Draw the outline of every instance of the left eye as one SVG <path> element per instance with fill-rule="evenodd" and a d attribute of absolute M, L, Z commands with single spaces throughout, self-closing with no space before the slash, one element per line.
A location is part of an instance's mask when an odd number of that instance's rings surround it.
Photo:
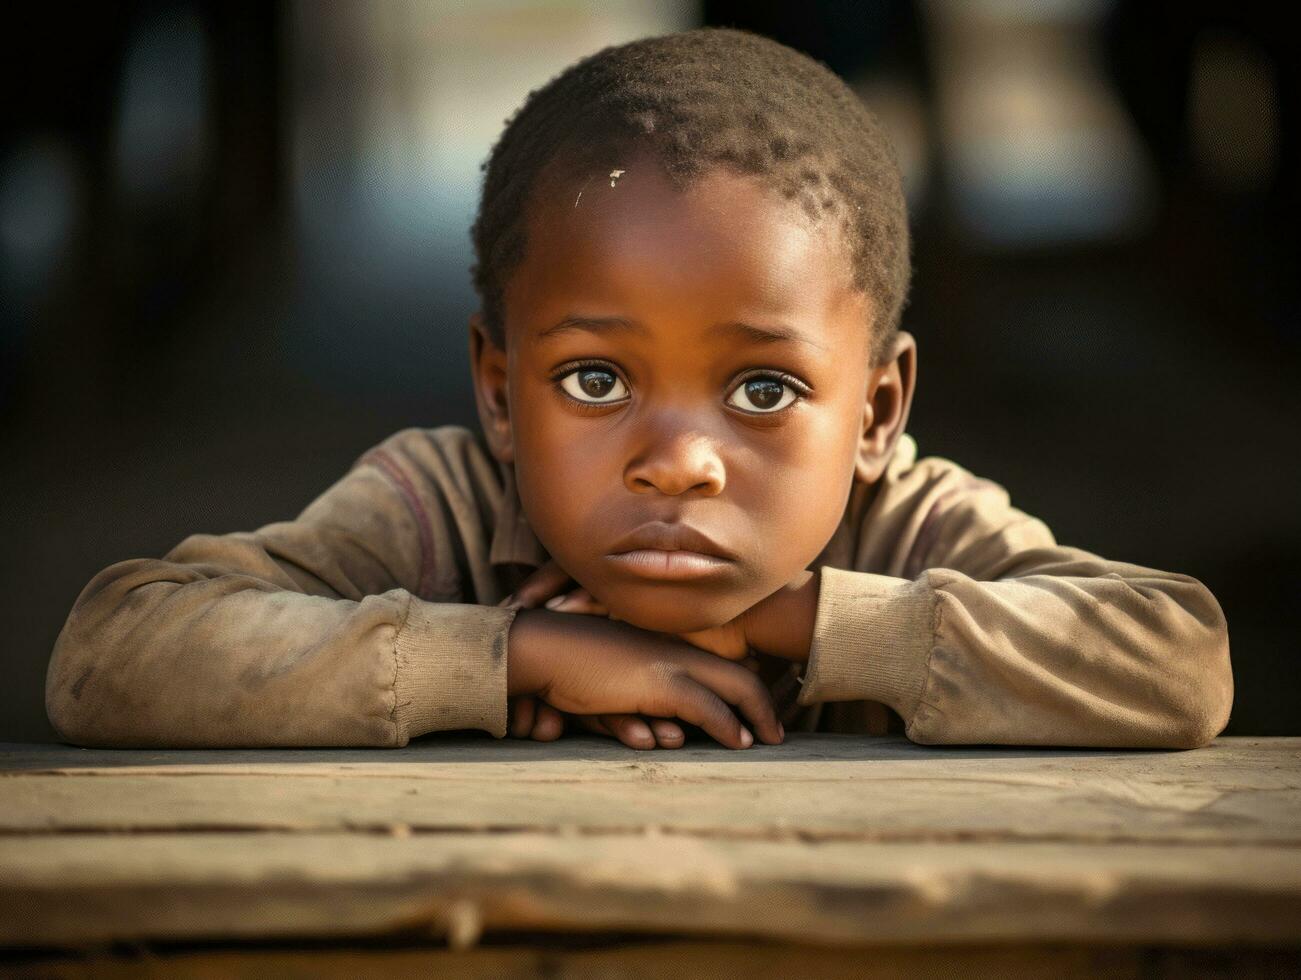
<path fill-rule="evenodd" d="M 743 381 L 734 391 L 728 399 L 728 403 L 745 411 L 761 413 L 772 413 L 778 411 L 795 401 L 796 393 L 789 385 L 776 378 L 767 376 L 756 376 Z"/>

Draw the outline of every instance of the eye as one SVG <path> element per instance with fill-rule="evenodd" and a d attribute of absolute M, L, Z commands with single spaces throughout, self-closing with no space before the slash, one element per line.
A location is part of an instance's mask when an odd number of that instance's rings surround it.
<path fill-rule="evenodd" d="M 622 380 L 610 370 L 596 366 L 580 367 L 571 371 L 560 379 L 561 388 L 575 400 L 589 404 L 603 404 L 621 401 L 628 395 L 627 390 Z"/>
<path fill-rule="evenodd" d="M 791 404 L 798 395 L 792 385 L 774 375 L 756 375 L 742 381 L 728 398 L 727 403 L 744 411 L 754 413 L 769 414 L 777 412 Z"/>

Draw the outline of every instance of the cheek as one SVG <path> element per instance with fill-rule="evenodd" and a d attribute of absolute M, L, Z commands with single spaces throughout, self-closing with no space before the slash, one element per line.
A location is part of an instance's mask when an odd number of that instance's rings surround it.
<path fill-rule="evenodd" d="M 810 453 L 801 464 L 774 474 L 764 487 L 756 488 L 753 507 L 756 513 L 762 513 L 770 526 L 766 529 L 776 540 L 785 540 L 793 550 L 806 551 L 810 546 L 816 554 L 839 523 L 853 476 L 853 460 L 837 445 L 827 445 L 823 453 Z"/>
<path fill-rule="evenodd" d="M 854 453 L 858 434 L 858 423 L 851 406 L 824 404 L 807 412 L 796 422 L 754 441 L 739 461 L 744 472 L 760 480 L 769 492 L 782 498 L 809 494 L 820 498 L 852 474 Z"/>
<path fill-rule="evenodd" d="M 744 487 L 735 486 L 739 503 L 753 516 L 757 535 L 783 545 L 772 557 L 777 560 L 789 558 L 792 563 L 811 561 L 822 549 L 838 527 L 852 486 L 858 429 L 851 406 L 840 406 L 838 410 L 825 410 L 809 414 L 802 425 L 792 427 L 791 438 L 770 440 L 746 462 Z"/>
<path fill-rule="evenodd" d="M 575 538 L 575 530 L 585 526 L 593 511 L 598 509 L 601 492 L 613 477 L 609 471 L 612 461 L 610 453 L 602 449 L 600 440 L 592 438 L 591 420 L 574 417 L 557 406 L 553 392 L 539 389 L 531 391 L 515 404 L 526 407 L 513 416 L 516 476 L 521 500 L 531 524 L 549 550 Z"/>

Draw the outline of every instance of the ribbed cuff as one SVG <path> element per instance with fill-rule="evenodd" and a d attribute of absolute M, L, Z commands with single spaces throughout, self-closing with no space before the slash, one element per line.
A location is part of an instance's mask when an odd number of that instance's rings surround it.
<path fill-rule="evenodd" d="M 479 728 L 501 738 L 507 732 L 507 640 L 517 610 L 489 606 L 429 602 L 413 596 L 405 622 L 396 635 L 395 713 L 398 745 L 427 732 Z"/>
<path fill-rule="evenodd" d="M 883 703 L 897 711 L 906 723 L 910 723 L 919 701 L 934 640 L 934 605 L 937 598 L 925 579 L 912 580 L 823 566 L 820 570 L 819 598 L 809 658 L 798 702 L 803 705 L 828 701 L 870 700 Z"/>

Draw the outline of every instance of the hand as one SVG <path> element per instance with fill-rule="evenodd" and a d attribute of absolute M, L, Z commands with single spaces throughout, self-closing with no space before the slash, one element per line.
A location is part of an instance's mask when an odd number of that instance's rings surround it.
<path fill-rule="evenodd" d="M 568 613 L 609 617 L 609 611 L 583 588 L 570 589 L 574 580 L 552 559 L 525 580 L 514 593 L 498 604 L 504 607 L 533 608 L 545 604 L 547 608 Z M 581 727 L 589 731 L 618 739 L 630 748 L 641 750 L 656 748 L 679 748 L 685 743 L 685 734 L 678 722 L 665 718 L 645 718 L 631 714 L 614 714 L 568 716 Z M 555 740 L 563 733 L 567 717 L 552 706 L 531 696 L 509 698 L 509 732 L 513 737 L 547 741 Z"/>
<path fill-rule="evenodd" d="M 726 659 L 743 663 L 755 670 L 759 665 L 752 655 L 756 652 L 803 662 L 808 658 L 819 596 L 819 578 L 816 572 L 805 570 L 792 581 L 729 622 L 699 631 L 677 634 L 682 639 L 696 647 Z M 613 617 L 598 600 L 581 587 L 565 591 L 574 581 L 552 560 L 536 572 L 517 591 L 514 598 L 532 603 L 541 602 L 547 609 L 568 613 Z"/>
<path fill-rule="evenodd" d="M 730 660 L 740 660 L 756 652 L 795 661 L 807 662 L 817 611 L 820 581 L 817 572 L 805 570 L 795 579 L 727 623 L 701 631 L 679 634 L 680 638 L 699 648 Z"/>
<path fill-rule="evenodd" d="M 748 748 L 755 738 L 732 710 L 735 706 L 763 742 L 777 745 L 785 738 L 767 689 L 753 671 L 700 650 L 672 636 L 650 632 L 619 622 L 591 616 L 570 616 L 537 609 L 519 611 L 510 629 L 507 666 L 508 691 L 513 695 L 536 695 L 557 710 L 580 715 L 639 714 L 661 719 L 676 718 L 699 727 L 722 744 L 735 748 Z"/>

